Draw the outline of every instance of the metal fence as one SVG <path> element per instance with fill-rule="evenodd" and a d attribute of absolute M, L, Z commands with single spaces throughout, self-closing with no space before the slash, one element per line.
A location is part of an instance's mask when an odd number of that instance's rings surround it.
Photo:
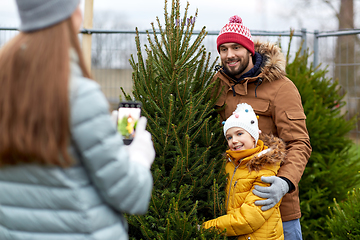
<path fill-rule="evenodd" d="M 359 114 L 360 106 L 360 42 L 359 38 L 360 34 L 360 29 L 348 29 L 350 30 L 321 32 L 315 31 L 313 35 L 314 41 L 313 47 L 314 54 L 314 58 L 313 62 L 314 66 L 320 65 L 321 68 L 326 68 L 328 71 L 326 75 L 334 80 L 332 81 L 338 81 L 342 92 L 345 96 L 344 99 L 346 103 L 343 113 L 346 119 L 357 118 L 355 129 L 351 131 L 351 138 L 358 144 L 360 144 L 360 118 Z"/>
<path fill-rule="evenodd" d="M 289 31 L 274 32 L 268 31 L 251 31 L 254 40 L 258 39 L 276 42 L 281 46 L 285 54 L 289 49 L 290 57 L 293 57 L 301 45 L 304 52 L 308 48 L 313 54 L 313 63 L 316 67 L 321 62 L 320 68 L 328 68 L 328 77 L 334 79 L 338 79 L 346 93 L 345 98 L 346 104 L 344 112 L 347 119 L 353 117 L 359 112 L 360 104 L 360 65 L 359 49 L 358 38 L 360 30 L 355 30 L 331 32 L 318 32 L 310 33 L 304 29 L 291 32 Z M 132 88 L 132 82 L 131 78 L 132 70 L 129 61 L 132 55 L 136 58 L 137 51 L 135 41 L 136 31 L 90 30 L 81 30 L 81 34 L 92 34 L 92 74 L 101 86 L 110 103 L 116 104 L 122 94 L 120 88 L 123 87 L 126 93 L 130 93 Z M 203 44 L 208 52 L 211 52 L 213 62 L 218 55 L 216 48 L 216 39 L 219 32 L 208 32 Z M 17 34 L 17 29 L 13 28 L 0 28 L 0 47 L 11 38 Z M 358 143 L 360 143 L 360 120 L 358 120 L 355 128 L 351 133 L 351 137 Z M 139 34 L 141 45 L 143 46 L 148 43 L 146 31 L 141 31 Z M 338 43 L 346 36 L 345 44 Z M 292 34 L 293 40 L 289 42 Z M 199 32 L 194 32 L 195 36 Z"/>
<path fill-rule="evenodd" d="M 137 48 L 136 50 L 135 38 L 136 34 L 135 31 L 128 31 L 98 30 L 93 29 L 89 30 L 83 30 L 82 33 L 88 34 L 92 34 L 92 72 L 95 78 L 101 85 L 110 102 L 118 102 L 121 95 L 120 86 L 124 88 L 127 93 L 131 91 L 132 86 L 131 77 L 131 73 L 132 69 L 130 65 L 129 60 L 132 54 L 136 58 Z M 277 42 L 287 50 L 289 43 L 290 35 L 292 34 L 296 39 L 291 42 L 291 46 L 292 54 L 295 55 L 295 51 L 299 49 L 300 44 L 304 44 L 304 49 L 306 49 L 306 41 L 301 40 L 307 37 L 304 31 L 291 33 L 290 32 L 291 31 L 279 32 L 254 31 L 252 33 L 254 39 L 259 38 Z M 215 61 L 218 55 L 215 44 L 218 32 L 208 32 L 208 33 L 202 44 L 205 46 L 207 51 L 211 53 L 211 60 Z M 140 31 L 139 34 L 141 45 L 148 44 L 148 36 L 146 31 Z M 194 37 L 200 33 L 195 31 L 194 31 Z M 151 37 L 154 32 L 150 32 Z"/>

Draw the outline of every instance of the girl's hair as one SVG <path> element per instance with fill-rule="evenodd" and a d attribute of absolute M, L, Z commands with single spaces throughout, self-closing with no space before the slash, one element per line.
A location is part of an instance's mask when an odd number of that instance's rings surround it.
<path fill-rule="evenodd" d="M 0 166 L 13 165 L 21 163 L 26 163 L 67 167 L 74 162 L 67 150 L 70 139 L 70 117 L 69 94 L 70 62 L 70 49 L 73 48 L 77 52 L 80 67 L 84 76 L 90 78 L 90 74 L 85 65 L 76 31 L 70 18 L 55 25 L 38 31 L 25 33 L 21 32 L 6 44 L 0 51 L 0 159 Z"/>

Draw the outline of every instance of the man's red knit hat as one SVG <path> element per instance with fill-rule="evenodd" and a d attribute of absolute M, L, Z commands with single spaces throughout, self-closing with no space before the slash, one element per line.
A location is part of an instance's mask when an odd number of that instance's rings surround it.
<path fill-rule="evenodd" d="M 224 26 L 221 30 L 217 39 L 217 49 L 219 53 L 219 48 L 221 44 L 228 43 L 237 43 L 241 45 L 247 49 L 254 55 L 255 51 L 254 50 L 254 45 L 251 34 L 249 29 L 242 24 L 242 20 L 239 16 L 235 15 L 236 16 L 233 16 L 229 19 L 229 23 Z"/>

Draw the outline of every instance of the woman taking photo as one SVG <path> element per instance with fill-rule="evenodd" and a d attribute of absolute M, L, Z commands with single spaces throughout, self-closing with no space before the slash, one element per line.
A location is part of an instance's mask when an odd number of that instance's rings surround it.
<path fill-rule="evenodd" d="M 129 146 L 124 146 L 109 112 L 108 102 L 101 91 L 99 85 L 90 79 L 90 75 L 85 66 L 77 35 L 82 22 L 82 16 L 78 0 L 16 0 L 21 21 L 20 33 L 1 48 L 0 53 L 0 219 L 0 239 L 34 239 L 38 240 L 63 239 L 128 239 L 126 219 L 121 214 L 146 214 L 152 189 L 152 176 L 150 170 L 155 154 L 150 133 L 145 130 L 146 118 L 140 118 L 135 138 Z"/>

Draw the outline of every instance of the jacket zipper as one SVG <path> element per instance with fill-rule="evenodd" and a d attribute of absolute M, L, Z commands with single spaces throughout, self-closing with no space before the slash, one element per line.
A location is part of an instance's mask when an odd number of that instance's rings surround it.
<path fill-rule="evenodd" d="M 233 172 L 233 174 L 230 181 L 230 185 L 229 187 L 227 200 L 226 207 L 226 211 L 228 211 L 230 196 L 231 191 L 232 183 L 233 178 L 238 168 L 239 167 L 242 160 L 242 158 L 239 162 L 239 163 L 235 168 Z M 237 183 L 237 180 L 234 184 L 234 190 Z M 234 162 L 232 162 L 230 158 L 229 157 L 229 161 L 233 163 L 234 165 L 235 166 Z"/>
<path fill-rule="evenodd" d="M 235 181 L 233 188 L 232 201 L 233 203 L 235 200 L 235 192 L 236 186 L 238 181 Z"/>

